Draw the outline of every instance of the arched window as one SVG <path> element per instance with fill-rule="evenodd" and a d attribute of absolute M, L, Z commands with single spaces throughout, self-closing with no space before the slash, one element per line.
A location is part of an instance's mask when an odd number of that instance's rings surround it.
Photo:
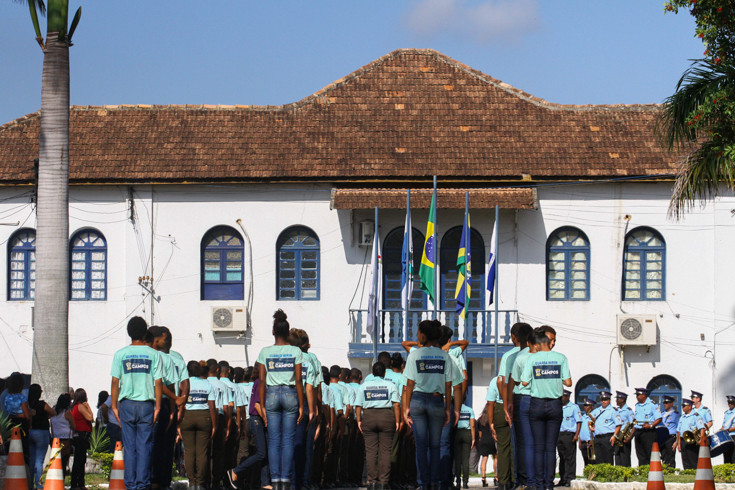
<path fill-rule="evenodd" d="M 14 233 L 11 237 L 8 243 L 8 300 L 13 300 L 17 301 L 26 300 L 33 300 L 35 296 L 35 230 L 29 229 L 21 229 Z"/>
<path fill-rule="evenodd" d="M 227 226 L 218 226 L 206 233 L 201 242 L 201 300 L 242 300 L 244 296 L 243 275 L 243 261 L 244 247 L 242 237 L 235 229 Z"/>
<path fill-rule="evenodd" d="M 458 274 L 457 261 L 462 231 L 462 226 L 458 226 L 448 230 L 444 235 L 441 241 L 440 256 L 440 263 L 441 279 L 440 283 L 441 299 L 440 305 L 443 310 L 455 311 L 456 305 L 455 298 Z M 471 228 L 470 247 L 471 270 L 472 274 L 470 283 L 471 291 L 469 306 L 469 310 L 480 310 L 484 309 L 485 285 L 485 246 L 481 234 Z"/>
<path fill-rule="evenodd" d="M 318 237 L 311 229 L 303 226 L 293 226 L 283 231 L 279 236 L 276 245 L 277 265 L 277 300 L 318 300 L 320 292 L 319 284 L 320 268 L 320 245 Z"/>
<path fill-rule="evenodd" d="M 665 300 L 665 259 L 666 247 L 663 238 L 656 230 L 646 227 L 639 227 L 628 233 L 625 240 L 624 261 L 623 300 Z"/>
<path fill-rule="evenodd" d="M 682 388 L 680 383 L 674 378 L 668 375 L 659 375 L 650 380 L 646 388 L 651 391 L 649 397 L 653 403 L 658 405 L 662 413 L 665 411 L 663 407 L 663 396 L 670 396 L 674 398 L 674 407 L 680 407 L 682 398 Z"/>
<path fill-rule="evenodd" d="M 104 236 L 99 232 L 92 229 L 83 229 L 74 234 L 71 239 L 71 285 L 70 292 L 71 300 L 106 300 L 106 293 L 107 275 L 106 270 L 107 248 Z"/>
<path fill-rule="evenodd" d="M 575 389 L 575 401 L 581 408 L 586 398 L 589 398 L 596 403 L 600 403 L 600 392 L 604 390 L 606 391 L 610 391 L 610 386 L 606 379 L 598 375 L 590 374 L 582 377 L 577 383 Z"/>
<path fill-rule="evenodd" d="M 404 235 L 404 227 L 399 227 L 389 232 L 384 241 L 382 249 L 383 281 L 384 292 L 383 297 L 385 310 L 400 310 L 402 306 L 401 290 L 402 266 L 402 254 Z M 425 238 L 419 230 L 412 228 L 412 237 L 414 249 L 413 260 L 413 288 L 410 308 L 417 310 L 425 310 L 427 306 L 426 294 L 420 288 L 420 278 L 418 274 L 421 261 L 421 251 Z M 417 243 L 419 252 L 417 253 Z"/>
<path fill-rule="evenodd" d="M 547 240 L 547 300 L 590 300 L 590 247 L 588 238 L 581 230 L 571 227 L 563 227 L 552 233 Z"/>

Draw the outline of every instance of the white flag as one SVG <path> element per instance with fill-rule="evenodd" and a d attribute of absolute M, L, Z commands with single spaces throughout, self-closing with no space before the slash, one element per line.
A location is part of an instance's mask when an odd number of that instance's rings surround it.
<path fill-rule="evenodd" d="M 370 283 L 371 291 L 369 297 L 367 326 L 366 330 L 368 334 L 374 337 L 374 335 L 380 335 L 380 329 L 375 329 L 375 324 L 380 308 L 380 303 L 382 287 L 382 259 L 380 247 L 380 240 L 376 229 L 373 241 L 373 246 L 377 248 L 377 254 L 373 252 L 371 261 L 370 278 Z M 375 279 L 377 276 L 377 282 Z"/>

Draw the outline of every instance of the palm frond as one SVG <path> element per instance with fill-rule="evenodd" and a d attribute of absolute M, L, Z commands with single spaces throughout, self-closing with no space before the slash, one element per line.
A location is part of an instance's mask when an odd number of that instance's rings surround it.
<path fill-rule="evenodd" d="M 42 14 L 40 15 L 45 15 L 46 11 L 46 7 L 44 1 L 42 0 L 13 0 L 15 3 L 28 4 L 30 5 L 31 3 L 35 5 L 36 9 Z"/>
<path fill-rule="evenodd" d="M 697 138 L 697 132 L 686 124 L 694 111 L 711 96 L 723 89 L 728 83 L 732 83 L 732 74 L 728 68 L 705 60 L 695 60 L 693 64 L 685 71 L 676 86 L 676 92 L 665 100 L 657 126 L 657 133 L 667 147 L 671 149 L 694 142 Z"/>

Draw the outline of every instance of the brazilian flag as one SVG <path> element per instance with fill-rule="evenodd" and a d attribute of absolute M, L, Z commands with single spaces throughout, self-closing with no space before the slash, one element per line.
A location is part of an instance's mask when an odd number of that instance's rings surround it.
<path fill-rule="evenodd" d="M 456 305 L 456 310 L 459 314 L 460 318 L 465 319 L 471 293 L 471 265 L 470 242 L 470 221 L 469 212 L 466 208 L 465 218 L 459 248 L 457 263 L 458 275 L 455 295 Z"/>
<path fill-rule="evenodd" d="M 426 237 L 419 273 L 421 281 L 420 285 L 420 289 L 426 292 L 434 305 L 436 305 L 435 287 L 436 281 L 436 247 L 434 234 L 436 218 L 436 191 L 433 191 L 429 217 L 427 225 Z"/>

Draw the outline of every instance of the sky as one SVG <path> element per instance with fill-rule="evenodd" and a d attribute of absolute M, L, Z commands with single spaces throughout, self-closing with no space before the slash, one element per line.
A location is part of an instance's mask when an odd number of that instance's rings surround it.
<path fill-rule="evenodd" d="M 608 2 L 596 0 L 274 0 L 266 1 L 235 0 L 115 1 L 96 0 L 84 2 L 81 22 L 74 36 L 71 51 L 71 104 L 76 105 L 155 104 L 233 104 L 280 105 L 297 101 L 397 48 L 430 48 L 536 96 L 555 103 L 572 104 L 660 103 L 673 92 L 677 81 L 692 59 L 701 57 L 704 47 L 694 36 L 694 21 L 688 13 L 664 14 L 663 0 L 623 0 Z M 0 0 L 0 125 L 40 109 L 43 54 L 37 44 L 26 5 L 19 2 Z M 81 2 L 70 0 L 70 19 Z"/>

